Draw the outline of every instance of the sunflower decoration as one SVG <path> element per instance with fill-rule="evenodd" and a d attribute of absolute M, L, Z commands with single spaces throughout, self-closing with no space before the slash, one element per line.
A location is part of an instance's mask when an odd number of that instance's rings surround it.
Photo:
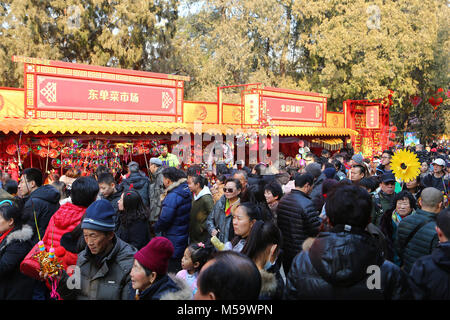
<path fill-rule="evenodd" d="M 420 173 L 420 163 L 416 155 L 410 151 L 404 150 L 398 150 L 394 155 L 391 160 L 391 168 L 396 178 L 401 180 L 404 182 L 408 182 L 414 180 Z"/>

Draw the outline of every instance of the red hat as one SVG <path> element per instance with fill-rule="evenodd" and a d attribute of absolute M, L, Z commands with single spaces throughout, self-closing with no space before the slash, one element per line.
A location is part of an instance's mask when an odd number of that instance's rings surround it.
<path fill-rule="evenodd" d="M 141 265 L 160 275 L 166 274 L 168 270 L 168 263 L 174 252 L 174 247 L 171 241 L 164 237 L 155 237 L 144 247 L 135 254 L 134 257 Z"/>

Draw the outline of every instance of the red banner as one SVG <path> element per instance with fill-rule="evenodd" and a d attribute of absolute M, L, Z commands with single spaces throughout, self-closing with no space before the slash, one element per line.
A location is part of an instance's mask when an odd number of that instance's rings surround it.
<path fill-rule="evenodd" d="M 106 83 L 101 81 L 72 79 L 37 75 L 37 110 L 64 111 L 99 112 L 107 112 L 137 114 L 168 115 L 176 115 L 176 89 L 168 87 L 161 87 L 142 85 L 114 83 L 110 82 Z"/>
<path fill-rule="evenodd" d="M 267 116 L 275 120 L 307 121 L 316 122 L 320 122 L 324 121 L 325 103 L 321 102 L 307 101 L 290 99 L 269 97 L 263 97 L 263 104 L 265 104 L 267 108 Z"/>
<path fill-rule="evenodd" d="M 366 107 L 366 128 L 369 129 L 378 129 L 379 127 L 379 107 L 377 106 L 370 106 Z"/>

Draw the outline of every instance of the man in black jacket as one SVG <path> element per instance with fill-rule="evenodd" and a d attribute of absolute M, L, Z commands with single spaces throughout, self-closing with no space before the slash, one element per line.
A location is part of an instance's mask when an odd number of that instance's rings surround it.
<path fill-rule="evenodd" d="M 309 195 L 313 188 L 314 178 L 310 173 L 295 176 L 295 188 L 288 194 L 284 196 L 280 201 L 277 208 L 277 223 L 283 235 L 283 268 L 286 275 L 289 271 L 293 259 L 302 249 L 303 241 L 309 237 L 313 237 L 317 235 L 320 224 L 319 213 L 315 208 Z"/>
<path fill-rule="evenodd" d="M 437 215 L 436 223 L 436 231 L 440 242 L 430 255 L 424 256 L 418 259 L 413 266 L 410 272 L 410 278 L 413 284 L 415 298 L 422 300 L 429 300 L 427 299 L 438 300 L 443 299 L 450 300 L 450 241 L 450 209 L 448 208 Z"/>
<path fill-rule="evenodd" d="M 371 197 L 367 191 L 355 185 L 345 185 L 339 187 L 327 196 L 326 209 L 328 222 L 332 229 L 326 232 L 322 232 L 314 239 L 305 241 L 304 249 L 293 260 L 290 272 L 287 276 L 284 294 L 284 299 L 379 299 L 392 300 L 413 298 L 406 274 L 396 265 L 384 259 L 383 254 L 378 241 L 364 230 L 370 221 L 370 216 L 372 201 Z"/>
<path fill-rule="evenodd" d="M 50 185 L 42 185 L 43 181 L 42 173 L 39 169 L 33 168 L 28 168 L 23 171 L 18 188 L 18 195 L 23 199 L 24 205 L 24 219 L 27 224 L 31 226 L 34 232 L 32 240 L 34 244 L 38 242 L 38 232 L 40 236 L 43 237 L 51 217 L 59 208 L 60 195 L 56 188 Z M 38 231 L 36 233 L 36 224 L 37 222 Z"/>

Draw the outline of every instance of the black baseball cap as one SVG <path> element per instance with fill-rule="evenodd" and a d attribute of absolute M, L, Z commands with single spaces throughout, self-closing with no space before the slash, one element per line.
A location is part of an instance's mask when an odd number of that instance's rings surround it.
<path fill-rule="evenodd" d="M 381 178 L 381 182 L 385 183 L 390 182 L 396 182 L 395 177 L 393 173 L 384 173 Z"/>

